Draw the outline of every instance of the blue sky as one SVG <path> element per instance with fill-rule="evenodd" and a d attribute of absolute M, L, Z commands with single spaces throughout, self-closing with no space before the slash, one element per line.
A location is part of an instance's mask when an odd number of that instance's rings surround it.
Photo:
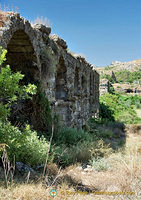
<path fill-rule="evenodd" d="M 119 60 L 120 61 L 129 61 L 141 58 L 141 0 L 0 0 L 1 6 L 9 7 L 9 8 L 17 6 L 21 15 L 31 21 L 35 20 L 38 17 L 47 17 L 52 25 L 52 34 L 56 34 L 66 40 L 68 45 L 69 50 L 79 54 L 83 54 L 89 62 L 97 66 L 102 66 L 109 65 L 113 61 Z"/>

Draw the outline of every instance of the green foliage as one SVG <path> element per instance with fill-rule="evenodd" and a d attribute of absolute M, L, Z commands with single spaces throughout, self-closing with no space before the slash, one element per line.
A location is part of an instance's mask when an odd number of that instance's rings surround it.
<path fill-rule="evenodd" d="M 101 75 L 100 78 L 103 79 L 107 79 L 109 82 L 114 83 L 115 82 L 111 76 L 107 74 L 103 74 L 105 75 Z"/>
<path fill-rule="evenodd" d="M 54 126 L 55 132 L 54 130 L 55 134 L 58 132 L 60 125 L 59 117 L 56 113 L 54 108 L 53 110 L 53 106 L 51 107 L 49 100 L 47 98 L 44 93 L 39 90 L 37 95 L 36 96 L 36 100 L 34 102 L 34 109 L 39 111 L 34 113 L 38 115 L 36 117 L 35 115 L 35 120 L 38 118 L 38 121 L 35 121 L 35 125 L 36 129 L 37 130 L 41 131 L 41 134 L 44 134 L 46 138 L 47 137 L 51 134 L 52 126 L 52 122 L 54 122 L 55 128 Z"/>
<path fill-rule="evenodd" d="M 100 118 L 96 120 L 92 118 L 90 118 L 89 121 L 90 133 L 96 137 L 98 138 L 96 139 L 101 139 L 105 140 L 109 139 L 111 140 L 113 138 L 119 138 L 121 135 L 122 133 L 122 137 L 124 135 L 124 131 L 125 127 L 124 123 L 117 121 L 108 121 L 108 119 L 105 120 L 105 119 Z"/>
<path fill-rule="evenodd" d="M 105 155 L 109 152 L 109 146 L 105 145 L 103 141 L 101 139 L 97 137 L 97 135 L 91 132 L 89 132 L 89 133 L 82 130 L 78 130 L 73 128 L 68 128 L 64 127 L 66 128 L 61 129 L 55 137 L 53 143 L 54 141 L 54 144 L 52 148 L 54 149 L 54 160 L 60 165 L 65 167 L 65 166 L 76 163 L 77 162 L 88 162 L 94 157 L 101 157 Z"/>
<path fill-rule="evenodd" d="M 33 166 L 45 162 L 47 150 L 48 150 L 48 143 L 43 136 L 40 139 L 39 137 L 35 131 L 31 131 L 29 126 L 26 126 L 25 130 L 20 130 L 16 127 L 12 126 L 6 119 L 10 114 L 10 110 L 12 105 L 18 103 L 18 101 L 25 99 L 32 99 L 32 95 L 36 94 L 37 87 L 34 85 L 29 83 L 27 86 L 23 85 L 21 85 L 21 80 L 23 79 L 24 75 L 23 75 L 19 72 L 13 73 L 9 65 L 5 66 L 7 67 L 1 67 L 0 80 L 0 143 L 4 143 L 8 145 L 9 148 L 7 148 L 8 153 L 9 157 L 12 160 L 16 155 L 16 161 L 21 161 L 24 163 L 29 164 Z M 0 46 L 0 65 L 2 65 L 5 60 L 6 60 L 5 56 L 7 51 L 2 49 Z"/>
<path fill-rule="evenodd" d="M 108 66 L 104 67 L 105 70 L 109 70 L 110 68 L 111 67 Z"/>
<path fill-rule="evenodd" d="M 0 119 L 5 120 L 10 113 L 10 107 L 9 109 L 7 105 L 2 105 L 4 104 L 0 103 Z"/>
<path fill-rule="evenodd" d="M 20 86 L 19 82 L 23 79 L 24 75 L 23 75 L 19 72 L 13 73 L 9 65 L 5 66 L 7 67 L 1 68 L 0 79 L 0 89 L 1 87 L 0 94 L 0 98 L 4 100 L 9 103 L 17 101 L 19 97 L 22 98 L 30 98 L 30 94 L 32 95 L 36 94 L 36 86 L 32 84 L 28 84 L 28 86 Z"/>
<path fill-rule="evenodd" d="M 42 92 L 41 92 L 37 95 L 39 95 L 39 99 L 40 111 L 40 120 L 42 120 L 42 122 L 43 126 L 47 128 L 49 132 L 51 132 L 52 120 L 52 114 L 50 104 L 48 100 Z"/>
<path fill-rule="evenodd" d="M 36 90 L 37 88 L 35 85 L 29 84 L 26 86 L 25 85 L 23 86 L 20 85 L 20 81 L 23 79 L 24 75 L 23 75 L 19 72 L 13 73 L 8 64 L 6 67 L 1 67 L 0 80 L 0 119 L 6 119 L 10 113 L 10 107 L 12 103 L 16 103 L 19 99 L 24 99 L 33 98 L 30 96 L 36 94 Z M 3 62 L 7 59 L 5 57 L 7 52 L 8 51 L 4 50 L 0 47 L 0 65 L 4 63 Z"/>
<path fill-rule="evenodd" d="M 135 103 L 135 105 L 137 109 L 141 109 L 141 98 L 139 101 L 138 99 Z"/>
<path fill-rule="evenodd" d="M 20 161 L 29 165 L 34 166 L 38 164 L 44 163 L 46 158 L 46 154 L 48 150 L 49 145 L 48 143 L 43 136 L 40 139 L 36 132 L 30 130 L 30 126 L 28 124 L 26 127 L 23 131 L 21 131 L 16 127 L 12 126 L 9 122 L 1 122 L 0 120 L 0 143 L 4 143 L 8 145 L 7 151 L 10 159 L 11 161 L 15 155 L 16 161 Z"/>
<path fill-rule="evenodd" d="M 117 81 L 121 83 L 126 82 L 133 83 L 135 81 L 140 81 L 141 83 L 141 71 L 129 72 L 131 71 L 125 70 L 121 70 L 123 71 L 115 72 L 115 75 L 117 79 Z"/>
<path fill-rule="evenodd" d="M 59 165 L 64 166 L 64 167 L 77 162 L 81 162 L 85 163 L 90 161 L 91 159 L 96 158 L 100 158 L 104 156 L 108 155 L 111 150 L 108 145 L 104 145 L 104 142 L 101 140 L 97 140 L 94 135 L 93 137 L 91 134 L 91 141 L 87 140 L 80 141 L 75 144 L 68 146 L 64 144 L 60 144 L 60 145 L 54 147 L 54 159 Z"/>
<path fill-rule="evenodd" d="M 91 151 L 90 153 L 91 148 L 94 144 L 93 140 L 94 142 L 95 137 L 89 133 L 82 130 L 83 129 L 78 130 L 74 128 L 73 128 L 63 127 L 65 128 L 60 128 L 58 132 L 54 135 L 53 140 L 54 157 L 55 161 L 56 162 L 60 165 L 65 167 L 66 166 L 72 164 L 76 162 L 83 162 L 88 161 L 91 157 Z"/>
<path fill-rule="evenodd" d="M 132 82 L 136 81 L 140 83 L 141 83 L 141 71 L 136 71 L 132 72 L 127 70 L 123 70 L 121 71 L 115 72 L 115 74 L 117 82 L 122 83 L 126 82 L 129 83 L 134 83 Z M 102 79 L 106 78 L 108 80 L 112 83 L 113 83 L 115 82 L 109 74 L 104 74 L 99 77 Z M 108 67 L 109 68 L 105 68 L 105 70 L 112 69 Z"/>
<path fill-rule="evenodd" d="M 100 116 L 101 118 L 106 120 L 107 121 L 113 121 L 115 120 L 123 122 L 128 124 L 129 123 L 139 123 L 141 120 L 141 119 L 138 118 L 134 108 L 135 105 L 139 105 L 141 102 L 141 97 L 140 97 L 136 95 L 135 96 L 123 95 L 117 93 L 115 94 L 108 94 L 108 93 L 103 96 L 100 97 Z"/>
<path fill-rule="evenodd" d="M 114 94 L 115 92 L 114 87 L 112 85 L 109 89 L 109 93 Z"/>
<path fill-rule="evenodd" d="M 1 87 L 0 94 L 1 99 L 2 97 L 8 101 L 15 101 L 17 100 L 17 96 L 16 94 L 21 92 L 20 89 L 21 89 L 18 84 L 20 83 L 18 82 L 22 79 L 24 75 L 20 74 L 19 72 L 15 73 L 12 73 L 11 68 L 10 70 L 10 66 L 7 65 L 6 67 L 1 69 L 0 78 L 0 89 Z"/>
<path fill-rule="evenodd" d="M 61 144 L 65 144 L 67 146 L 74 145 L 81 141 L 81 142 L 84 141 L 90 141 L 91 139 L 90 135 L 88 134 L 90 133 L 85 132 L 81 129 L 78 130 L 74 128 L 63 127 L 65 128 L 60 128 L 60 129 L 56 135 L 54 136 L 54 140 L 56 144 L 60 145 Z"/>
<path fill-rule="evenodd" d="M 115 120 L 114 117 L 114 110 L 111 109 L 110 106 L 105 104 L 106 103 L 100 102 L 99 112 L 99 116 L 101 120 L 110 121 L 114 121 Z"/>
<path fill-rule="evenodd" d="M 69 146 L 69 147 L 64 144 L 61 144 L 55 147 L 54 151 L 55 153 L 54 158 L 56 162 L 60 165 L 65 167 L 66 166 L 73 164 L 77 162 L 88 162 L 91 157 L 91 150 L 93 146 L 94 148 L 94 143 L 88 141 L 84 141 L 82 142 L 78 142 L 77 144 Z"/>
<path fill-rule="evenodd" d="M 6 56 L 7 50 L 3 49 L 2 48 L 0 45 L 0 64 L 1 66 L 6 59 Z"/>
<path fill-rule="evenodd" d="M 36 85 L 29 83 L 28 86 L 24 86 L 23 90 L 24 89 L 23 91 L 25 95 L 26 94 L 27 95 L 23 97 L 30 98 L 32 97 L 28 96 L 30 95 L 28 94 L 35 95 L 37 91 L 37 89 Z"/>

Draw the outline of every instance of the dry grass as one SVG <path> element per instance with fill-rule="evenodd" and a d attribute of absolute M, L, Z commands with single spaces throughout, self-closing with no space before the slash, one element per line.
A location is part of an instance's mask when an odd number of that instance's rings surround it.
<path fill-rule="evenodd" d="M 17 15 L 18 13 L 17 14 L 18 10 L 18 7 L 14 6 L 16 7 L 11 6 L 10 8 L 9 5 L 7 6 L 4 5 L 3 8 L 0 3 L 0 27 L 4 27 L 6 22 L 9 20 L 8 15 L 14 15 L 12 14 Z"/>
<path fill-rule="evenodd" d="M 38 17 L 33 21 L 31 23 L 32 25 L 37 24 L 42 24 L 48 27 L 51 27 L 52 26 L 50 20 L 45 17 L 41 16 L 42 17 Z"/>
<path fill-rule="evenodd" d="M 130 134 L 127 139 L 126 144 L 125 150 L 123 151 L 124 152 L 120 151 L 116 154 L 111 155 L 111 162 L 113 165 L 114 172 L 119 186 L 122 191 L 128 190 L 133 191 L 136 193 L 138 193 L 141 189 L 141 185 L 139 185 L 139 181 L 141 184 L 141 151 L 140 153 L 141 145 L 141 137 L 136 135 L 132 135 Z"/>
<path fill-rule="evenodd" d="M 124 199 L 139 200 L 141 197 L 141 135 L 128 133 L 125 148 L 120 150 L 116 153 L 112 153 L 109 157 L 105 158 L 109 162 L 112 167 L 106 171 L 97 171 L 95 170 L 87 172 L 82 169 L 80 165 L 76 165 L 68 167 L 68 168 L 61 172 L 63 178 L 59 185 L 55 186 L 57 191 L 57 195 L 54 199 L 58 200 L 73 199 L 79 199 L 77 200 L 85 199 L 94 200 L 102 199 L 106 200 L 113 199 Z M 53 187 L 46 188 L 40 181 L 39 183 L 21 184 L 16 184 L 6 190 L 2 185 L 0 188 L 0 200 L 15 200 L 48 200 L 53 199 L 50 195 L 50 191 Z M 93 191 L 122 192 L 134 192 L 134 195 L 119 195 L 121 196 L 113 195 L 94 195 L 93 193 L 87 194 L 83 192 L 76 190 L 80 184 L 83 185 L 83 188 Z M 52 169 L 54 175 L 54 171 L 57 171 L 56 166 L 53 166 L 49 169 Z M 71 179 L 64 179 L 64 175 L 70 178 Z"/>
<path fill-rule="evenodd" d="M 6 5 L 4 4 L 2 7 L 0 3 L 0 12 L 4 13 L 5 12 L 15 12 L 13 13 L 18 12 L 19 8 L 16 6 L 10 5 L 12 6 Z"/>

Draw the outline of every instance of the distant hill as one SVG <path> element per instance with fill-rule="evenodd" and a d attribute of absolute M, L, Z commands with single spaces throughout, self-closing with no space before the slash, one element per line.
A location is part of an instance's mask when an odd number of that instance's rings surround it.
<path fill-rule="evenodd" d="M 100 77 L 101 79 L 106 78 L 110 81 L 113 82 L 115 82 L 115 78 L 119 83 L 134 83 L 141 84 L 141 59 L 137 59 L 129 62 L 125 62 L 115 61 L 111 63 L 111 65 L 103 67 L 98 67 L 96 68 L 100 75 Z M 115 76 L 114 80 L 113 81 L 113 76 Z"/>
<path fill-rule="evenodd" d="M 123 70 L 127 70 L 131 72 L 137 71 L 141 70 L 141 59 L 136 59 L 138 60 L 128 61 L 130 62 L 125 62 L 115 61 L 111 63 L 111 65 L 103 67 L 99 67 L 95 68 L 99 71 L 100 74 L 103 73 L 104 70 L 104 73 L 108 74 L 112 72 L 110 71 L 117 72 Z"/>

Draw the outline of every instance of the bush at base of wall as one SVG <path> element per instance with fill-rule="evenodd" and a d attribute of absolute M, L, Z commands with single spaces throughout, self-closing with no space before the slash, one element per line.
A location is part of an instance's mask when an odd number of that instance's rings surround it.
<path fill-rule="evenodd" d="M 39 138 L 39 136 L 37 136 L 37 132 L 33 131 L 30 130 L 30 126 L 27 125 L 25 129 L 22 131 L 21 131 L 16 127 L 12 126 L 9 122 L 1 122 L 0 120 L 0 143 L 4 143 L 8 145 L 7 151 L 10 160 L 13 160 L 14 156 L 15 156 L 16 161 L 20 161 L 26 164 L 28 164 L 32 166 L 43 163 L 45 162 L 46 156 L 48 149 L 49 145 L 47 141 L 46 141 L 44 137 Z"/>

